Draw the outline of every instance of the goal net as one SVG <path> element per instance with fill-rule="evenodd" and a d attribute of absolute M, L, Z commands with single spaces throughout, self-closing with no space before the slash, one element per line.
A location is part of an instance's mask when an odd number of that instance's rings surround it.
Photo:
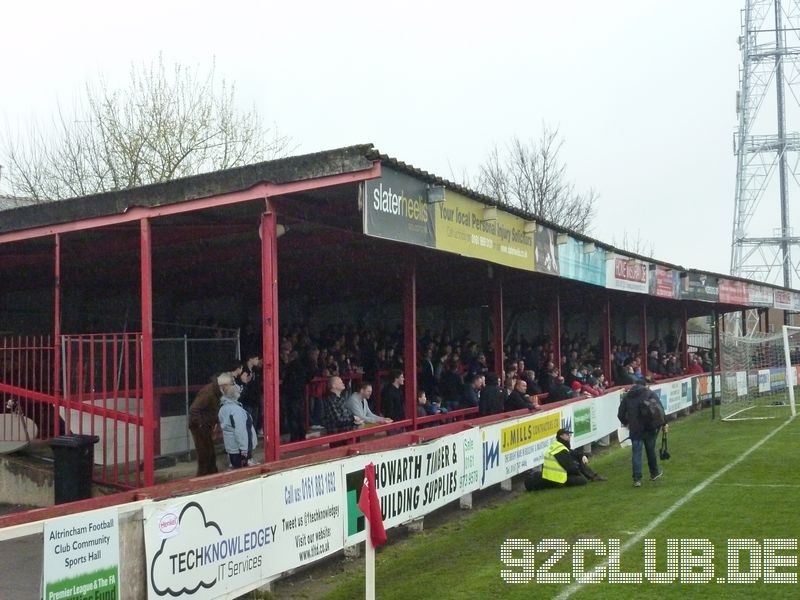
<path fill-rule="evenodd" d="M 721 391 L 720 416 L 724 420 L 783 418 L 795 415 L 795 390 L 797 383 L 797 370 L 800 365 L 800 327 L 783 326 L 782 332 L 766 334 L 758 332 L 748 336 L 723 333 L 720 338 Z"/>

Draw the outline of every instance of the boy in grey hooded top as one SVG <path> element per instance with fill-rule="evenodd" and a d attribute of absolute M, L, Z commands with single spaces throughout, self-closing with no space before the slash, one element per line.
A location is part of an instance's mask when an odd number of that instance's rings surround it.
<path fill-rule="evenodd" d="M 238 468 L 247 466 L 257 441 L 256 433 L 250 416 L 238 400 L 240 390 L 231 375 L 226 373 L 219 376 L 217 381 L 222 393 L 218 417 L 223 435 L 225 449 L 229 456 L 232 468 Z"/>

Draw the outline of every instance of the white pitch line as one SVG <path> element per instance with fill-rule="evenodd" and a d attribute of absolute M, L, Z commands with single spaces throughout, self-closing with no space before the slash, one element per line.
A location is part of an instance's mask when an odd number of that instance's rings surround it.
<path fill-rule="evenodd" d="M 790 418 L 735 459 L 717 471 L 695 487 L 628 540 L 620 548 L 620 556 L 643 539 L 648 534 L 662 523 L 685 504 L 721 476 L 744 460 L 794 420 Z M 565 600 L 587 584 L 575 582 L 554 598 L 554 600 Z M 600 562 L 602 563 L 593 569 L 589 575 L 595 575 L 599 569 L 607 566 L 608 562 L 607 558 Z"/>
<path fill-rule="evenodd" d="M 768 483 L 760 484 L 732 483 L 715 483 L 714 485 L 720 486 L 737 487 L 745 487 L 768 488 L 800 488 L 800 484 L 766 484 Z"/>

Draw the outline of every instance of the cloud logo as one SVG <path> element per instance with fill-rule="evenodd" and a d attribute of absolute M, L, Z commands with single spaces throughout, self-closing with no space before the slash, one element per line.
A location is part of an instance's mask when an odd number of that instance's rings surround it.
<path fill-rule="evenodd" d="M 184 587 L 175 590 L 168 584 L 164 586 L 159 585 L 159 580 L 165 576 L 169 577 L 174 571 L 175 553 L 167 552 L 167 543 L 171 548 L 180 542 L 180 536 L 163 539 L 160 547 L 153 557 L 150 567 L 150 579 L 151 587 L 157 595 L 178 597 L 184 595 L 192 595 L 202 588 L 211 589 L 217 582 L 217 574 L 215 565 L 204 565 L 199 568 L 188 568 L 180 580 Z M 183 532 L 195 532 L 199 529 L 203 532 L 192 537 L 196 539 L 209 540 L 208 536 L 215 532 L 218 536 L 222 537 L 222 530 L 216 522 L 207 520 L 202 506 L 197 501 L 186 503 L 177 518 L 176 528 L 180 526 Z M 162 535 L 162 526 L 169 523 L 162 523 L 166 514 L 159 519 L 159 534 Z M 187 586 L 186 581 L 188 577 L 196 578 L 196 584 L 193 579 Z M 189 550 L 194 550 L 196 544 L 190 543 Z"/>

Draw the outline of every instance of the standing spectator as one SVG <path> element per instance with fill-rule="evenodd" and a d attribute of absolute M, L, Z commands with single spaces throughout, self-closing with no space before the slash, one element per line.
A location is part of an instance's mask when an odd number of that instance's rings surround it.
<path fill-rule="evenodd" d="M 222 430 L 225 449 L 228 454 L 231 466 L 235 469 L 254 464 L 252 460 L 252 452 L 257 442 L 257 438 L 251 417 L 238 401 L 240 391 L 232 375 L 225 373 L 217 377 L 217 382 L 222 394 L 218 418 Z"/>
<path fill-rule="evenodd" d="M 298 356 L 288 364 L 284 384 L 288 402 L 289 412 L 290 441 L 297 441 L 305 439 L 305 397 L 306 387 L 316 375 L 318 371 L 317 361 L 319 357 L 319 351 L 314 347 L 310 347 L 304 356 Z"/>
<path fill-rule="evenodd" d="M 237 380 L 237 384 L 241 385 L 242 388 L 239 400 L 242 405 L 250 414 L 256 428 L 256 432 L 263 432 L 263 423 L 261 370 L 263 362 L 258 354 L 252 353 L 248 357 Z"/>
<path fill-rule="evenodd" d="M 651 390 L 645 386 L 635 384 L 623 397 L 618 410 L 618 420 L 629 429 L 629 434 L 632 445 L 632 461 L 633 483 L 635 487 L 641 487 L 642 471 L 642 448 L 646 451 L 651 480 L 655 481 L 663 475 L 663 471 L 659 468 L 656 454 L 655 445 L 658 432 L 662 422 L 665 432 L 668 428 L 658 396 Z M 660 408 L 660 422 L 654 421 L 651 417 L 648 408 L 648 398 L 655 400 L 649 404 Z"/>
<path fill-rule="evenodd" d="M 394 421 L 400 421 L 405 418 L 404 407 L 404 399 L 402 387 L 404 384 L 404 373 L 396 369 L 392 369 L 389 373 L 388 383 L 383 388 L 381 392 L 381 397 L 383 412 Z"/>
<path fill-rule="evenodd" d="M 221 391 L 217 383 L 217 376 L 214 376 L 213 380 L 199 390 L 189 409 L 189 428 L 193 438 L 198 460 L 197 477 L 218 472 L 216 461 L 216 453 L 214 445 L 214 433 L 218 426 L 218 416 L 220 404 Z"/>
<path fill-rule="evenodd" d="M 489 372 L 485 378 L 485 386 L 480 395 L 479 406 L 479 415 L 483 416 L 502 413 L 504 409 L 504 395 L 499 383 L 499 379 L 496 373 Z"/>

